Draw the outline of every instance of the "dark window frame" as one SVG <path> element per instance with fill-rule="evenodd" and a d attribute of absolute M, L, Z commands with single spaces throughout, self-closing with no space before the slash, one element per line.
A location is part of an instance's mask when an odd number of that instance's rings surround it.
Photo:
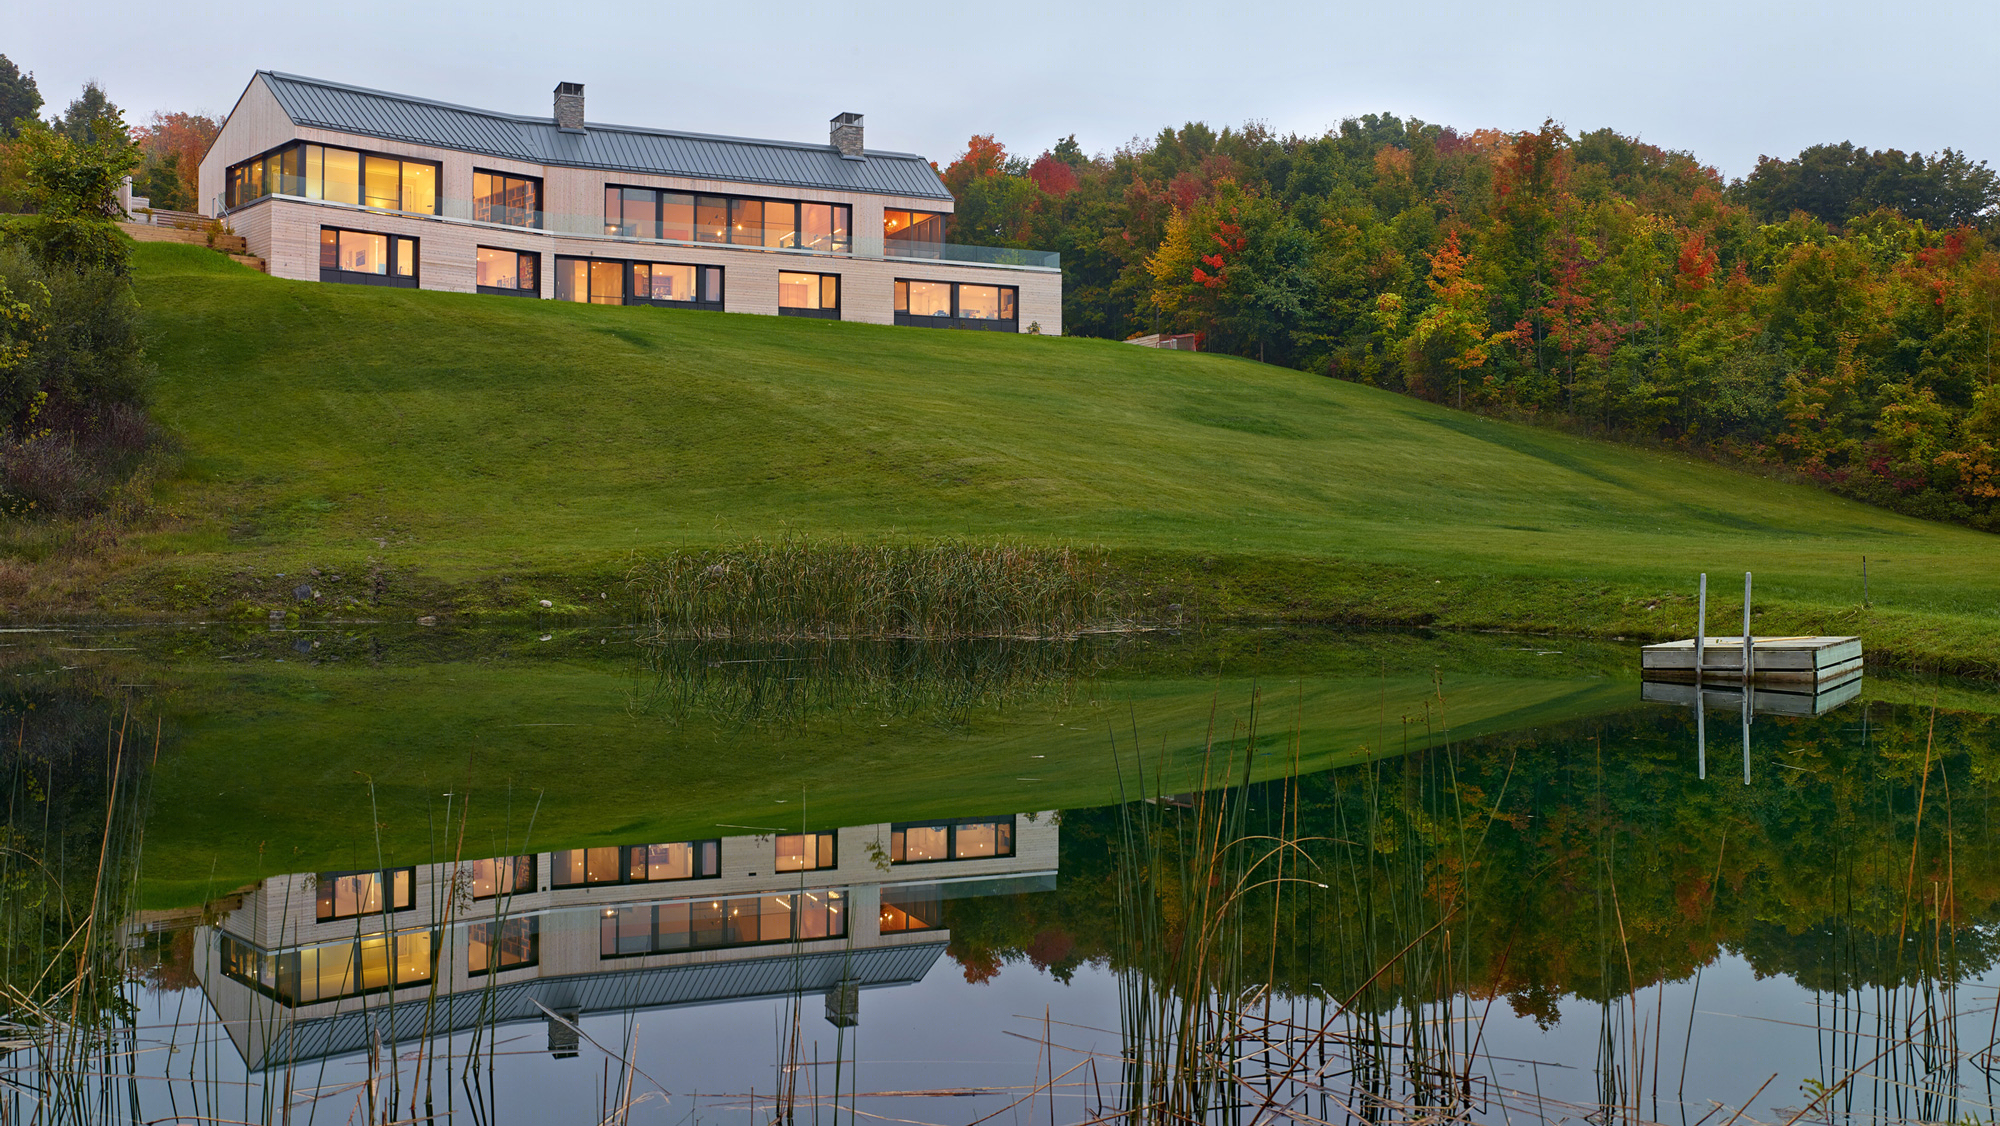
<path fill-rule="evenodd" d="M 780 268 L 781 282 L 783 274 L 799 274 L 819 279 L 822 287 L 826 279 L 833 279 L 835 286 L 835 304 L 830 308 L 819 308 L 809 309 L 785 307 L 782 303 L 782 298 L 778 309 L 779 315 L 817 319 L 841 320 L 844 297 L 844 284 L 841 274 L 803 270 L 789 270 Z"/>
<path fill-rule="evenodd" d="M 565 262 L 616 263 L 622 268 L 623 294 L 619 303 L 626 306 L 645 306 L 668 309 L 689 309 L 711 312 L 725 312 L 728 280 L 725 267 L 696 263 L 605 258 L 558 254 L 555 258 L 556 279 L 550 285 L 551 296 L 559 300 L 559 286 Z M 661 266 L 691 268 L 697 270 L 698 288 L 706 290 L 710 275 L 703 272 L 713 270 L 718 296 L 716 300 L 672 301 L 637 296 L 634 289 L 634 268 L 639 266 L 650 268 Z M 586 304 L 611 304 L 607 302 L 587 301 Z"/>
<path fill-rule="evenodd" d="M 294 139 L 227 167 L 224 172 L 224 212 L 232 212 L 276 195 L 385 214 L 441 215 L 444 197 L 442 162 L 298 139 Z M 394 210 L 367 205 L 367 162 L 369 158 L 430 166 L 432 170 L 432 208 L 428 211 L 410 211 L 401 207 L 401 174 L 399 169 L 399 207 Z M 309 147 L 353 153 L 358 157 L 357 199 L 355 203 L 309 197 L 305 191 L 285 192 L 281 177 L 288 175 L 303 180 L 305 161 L 305 150 Z M 249 185 L 248 169 L 259 167 L 257 194 L 242 199 L 241 188 Z M 292 173 L 282 172 L 285 156 L 290 156 Z"/>
<path fill-rule="evenodd" d="M 466 973 L 468 977 L 481 977 L 539 966 L 539 915 L 529 914 L 500 919 L 479 920 L 470 924 L 467 931 Z M 504 932 L 505 927 L 524 924 L 528 927 L 529 953 L 525 960 L 507 964 L 496 964 L 490 953 L 488 964 L 484 969 L 471 969 L 471 947 L 474 928 L 485 927 L 493 928 L 497 932 Z M 489 939 L 487 945 L 489 952 L 498 949 L 498 942 Z"/>
<path fill-rule="evenodd" d="M 850 935 L 851 926 L 852 890 L 844 886 L 803 891 L 771 892 L 671 900 L 659 903 L 635 904 L 621 910 L 645 909 L 651 912 L 651 934 L 647 949 L 631 951 L 606 951 L 605 928 L 616 925 L 616 914 L 600 914 L 599 960 L 606 961 L 693 952 L 795 944 L 802 942 L 842 941 Z M 690 942 L 685 946 L 662 947 L 659 908 L 704 901 L 721 906 L 723 919 L 727 920 L 727 905 L 736 902 L 761 903 L 764 899 L 779 897 L 790 900 L 788 936 L 778 938 L 702 943 L 692 941 L 694 930 L 690 929 Z M 801 937 L 799 898 L 812 894 L 824 894 L 840 898 L 839 929 L 817 937 Z"/>
<path fill-rule="evenodd" d="M 389 246 L 388 273 L 374 274 L 325 267 L 323 256 L 319 272 L 320 282 L 414 289 L 420 288 L 422 263 L 421 237 L 331 225 L 320 225 L 323 246 L 325 233 L 332 232 L 337 236 L 341 232 L 386 238 Z M 411 244 L 415 259 L 409 274 L 399 273 L 403 243 Z"/>
<path fill-rule="evenodd" d="M 481 895 L 475 892 L 472 896 L 473 902 L 480 902 L 512 895 L 529 894 L 536 892 L 539 888 L 539 854 L 520 854 L 520 855 L 484 858 L 491 861 L 512 860 L 518 865 L 522 861 L 526 861 L 526 887 L 519 886 L 523 881 L 517 867 L 516 887 L 503 891 L 496 891 Z"/>
<path fill-rule="evenodd" d="M 472 173 L 474 186 L 470 199 L 473 221 L 520 229 L 543 229 L 544 210 L 541 205 L 545 200 L 545 183 L 544 178 L 499 171 L 475 166 Z M 532 185 L 534 207 L 524 209 L 529 221 L 519 223 L 511 222 L 505 219 L 478 218 L 479 198 L 477 192 L 477 178 L 482 175 L 523 182 Z M 518 209 L 505 208 L 510 211 Z"/>
<path fill-rule="evenodd" d="M 616 869 L 618 877 L 612 880 L 589 881 L 587 873 L 584 881 L 573 883 L 565 881 L 556 858 L 560 854 L 588 850 L 584 849 L 557 850 L 551 854 L 550 889 L 568 890 L 577 888 L 681 883 L 722 878 L 720 855 L 721 837 L 677 842 L 651 842 L 635 845 L 595 846 L 616 848 L 618 852 Z M 652 848 L 655 844 L 686 844 L 694 847 L 713 846 L 714 871 L 706 872 L 700 870 L 705 864 L 698 851 L 695 861 L 696 874 L 685 877 L 650 878 L 634 879 L 630 874 L 633 852 Z"/>
<path fill-rule="evenodd" d="M 818 871 L 832 870 L 838 868 L 838 835 L 833 831 L 792 834 L 777 834 L 773 841 L 774 853 L 774 871 L 785 872 Z M 787 838 L 814 838 L 814 853 L 816 858 L 830 858 L 812 865 L 798 868 L 785 868 L 777 865 L 778 842 Z M 820 846 L 820 841 L 825 843 L 824 850 Z"/>
<path fill-rule="evenodd" d="M 698 192 L 607 182 L 604 186 L 605 199 L 604 234 L 609 237 L 653 241 L 670 241 L 677 245 L 727 246 L 823 255 L 830 254 L 851 255 L 854 251 L 853 205 L 826 201 Z M 791 205 L 794 209 L 793 246 L 770 247 L 761 240 L 761 223 L 759 241 L 738 243 L 733 238 L 738 203 Z M 668 195 L 685 195 L 694 198 L 697 218 L 703 200 L 722 201 L 724 215 L 723 236 L 720 240 L 701 239 L 698 217 L 690 226 L 690 239 L 664 239 L 665 221 L 664 199 Z M 846 238 L 824 251 L 800 245 L 804 235 L 804 211 L 805 206 L 825 206 L 847 212 L 845 222 Z M 649 234 L 626 234 L 622 194 L 627 191 L 652 193 L 652 216 Z M 610 199 L 613 192 L 621 193 L 619 213 L 615 221 L 610 209 Z"/>
<path fill-rule="evenodd" d="M 315 896 L 315 908 L 316 922 L 323 923 L 396 914 L 415 910 L 416 884 L 414 865 L 376 870 L 346 870 L 316 873 Z M 384 907 L 341 915 L 335 908 L 331 914 L 320 915 L 318 911 L 319 889 L 326 886 L 329 881 L 350 877 L 372 875 L 383 881 Z M 393 906 L 394 890 L 393 875 L 400 873 L 408 875 L 409 902 L 401 906 Z"/>
<path fill-rule="evenodd" d="M 1018 853 L 1018 815 L 1007 815 L 1003 817 L 972 817 L 891 823 L 890 861 L 893 866 L 934 864 L 972 860 L 986 860 L 1013 857 Z M 946 856 L 921 860 L 896 859 L 896 836 L 911 828 L 946 828 L 947 834 Z M 957 830 L 964 826 L 1000 825 L 1004 823 L 1008 826 L 1006 850 L 984 855 L 962 857 L 958 855 Z"/>
<path fill-rule="evenodd" d="M 323 1004 L 426 985 L 435 981 L 440 954 L 440 930 L 433 928 L 368 935 L 342 942 L 306 944 L 315 950 L 345 945 L 350 952 L 352 981 L 362 978 L 358 961 L 364 939 L 383 938 L 391 944 L 387 964 L 390 970 L 388 984 L 351 990 L 339 994 L 302 1000 L 296 995 L 303 947 L 279 952 L 266 951 L 245 940 L 224 932 L 220 935 L 220 968 L 224 975 L 289 1008 L 295 1008 L 303 1004 Z M 395 942 L 405 937 L 425 933 L 430 936 L 430 960 L 425 976 L 403 980 L 396 975 Z M 275 985 L 266 985 L 253 973 L 245 973 L 237 964 L 245 957 L 276 962 L 272 974 Z M 285 987 L 288 980 L 294 987 L 288 991 Z"/>
<path fill-rule="evenodd" d="M 946 236 L 952 214 L 945 212 L 924 211 L 912 208 L 884 208 L 884 236 L 885 255 L 899 257 L 939 257 L 937 253 L 914 252 L 903 254 L 896 254 L 888 249 L 891 245 L 906 244 L 916 247 L 940 247 L 946 244 Z M 886 229 L 889 214 L 899 214 L 912 217 L 902 233 L 892 234 Z M 940 236 L 936 239 L 920 239 L 913 237 L 913 233 L 918 231 L 933 219 L 937 221 L 933 232 Z"/>
<path fill-rule="evenodd" d="M 995 283 L 946 281 L 922 278 L 896 277 L 893 283 L 892 311 L 895 325 L 909 327 L 955 328 L 979 331 L 1020 332 L 1020 286 Z M 1001 319 L 960 317 L 960 288 L 967 285 L 1013 291 L 1014 318 Z M 907 312 L 907 290 L 903 288 L 913 283 L 951 285 L 951 314 L 945 317 L 911 314 Z M 903 308 L 894 307 L 899 300 Z"/>
<path fill-rule="evenodd" d="M 541 252 L 520 250 L 506 247 L 479 245 L 475 247 L 475 280 L 477 276 L 477 253 L 482 250 L 514 254 L 534 260 L 535 284 L 531 287 L 518 287 L 514 288 L 480 285 L 474 286 L 478 293 L 492 295 L 509 296 L 540 297 L 542 282 Z M 516 276 L 519 277 L 519 264 L 517 260 Z"/>

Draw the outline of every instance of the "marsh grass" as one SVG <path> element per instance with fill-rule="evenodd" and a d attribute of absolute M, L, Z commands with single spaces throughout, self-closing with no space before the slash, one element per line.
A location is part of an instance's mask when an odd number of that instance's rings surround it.
<path fill-rule="evenodd" d="M 1110 573 L 1100 554 L 1066 548 L 958 541 L 870 543 L 788 536 L 725 550 L 682 550 L 636 566 L 630 576 L 655 640 L 715 640 L 1060 638 L 1124 624 L 1119 603 L 1109 585 Z"/>

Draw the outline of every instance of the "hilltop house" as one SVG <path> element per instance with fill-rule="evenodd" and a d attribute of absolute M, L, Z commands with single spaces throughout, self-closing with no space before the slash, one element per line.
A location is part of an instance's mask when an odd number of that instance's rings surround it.
<path fill-rule="evenodd" d="M 261 70 L 253 77 L 200 166 L 203 213 L 225 219 L 275 275 L 292 279 L 996 331 L 1061 333 L 1061 273 L 1055 253 L 946 244 L 943 231 L 954 202 L 935 170 L 922 156 L 865 149 L 861 114 L 838 114 L 825 144 L 757 140 L 601 124 L 586 120 L 583 85 L 560 83 L 550 117 L 510 115 Z"/>

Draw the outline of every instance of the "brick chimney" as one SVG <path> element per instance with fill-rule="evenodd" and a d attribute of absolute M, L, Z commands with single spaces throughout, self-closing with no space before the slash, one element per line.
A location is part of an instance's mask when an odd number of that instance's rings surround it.
<path fill-rule="evenodd" d="M 585 131 L 584 102 L 584 84 L 570 82 L 561 82 L 554 89 L 554 119 L 559 131 L 581 133 Z"/>
<path fill-rule="evenodd" d="M 837 114 L 830 121 L 830 141 L 844 159 L 863 160 L 865 156 L 863 145 L 863 115 L 851 112 Z"/>

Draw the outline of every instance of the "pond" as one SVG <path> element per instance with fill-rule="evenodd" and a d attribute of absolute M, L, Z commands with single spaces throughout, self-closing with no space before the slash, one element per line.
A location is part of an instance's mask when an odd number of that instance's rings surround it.
<path fill-rule="evenodd" d="M 7 823 L 0 853 L 6 1004 L 0 1039 L 0 1122 L 1052 1122 L 1630 1121 L 1634 1122 L 1955 1121 L 1993 1117 L 2000 853 L 1989 813 L 2000 792 L 2000 697 L 1983 686 L 1877 673 L 1822 699 L 1710 690 L 1698 721 L 1691 690 L 1640 684 L 1636 646 L 1515 637 L 1267 631 L 1111 636 L 1064 642 L 660 644 L 610 629 L 349 628 L 18 631 L 0 638 Z"/>

